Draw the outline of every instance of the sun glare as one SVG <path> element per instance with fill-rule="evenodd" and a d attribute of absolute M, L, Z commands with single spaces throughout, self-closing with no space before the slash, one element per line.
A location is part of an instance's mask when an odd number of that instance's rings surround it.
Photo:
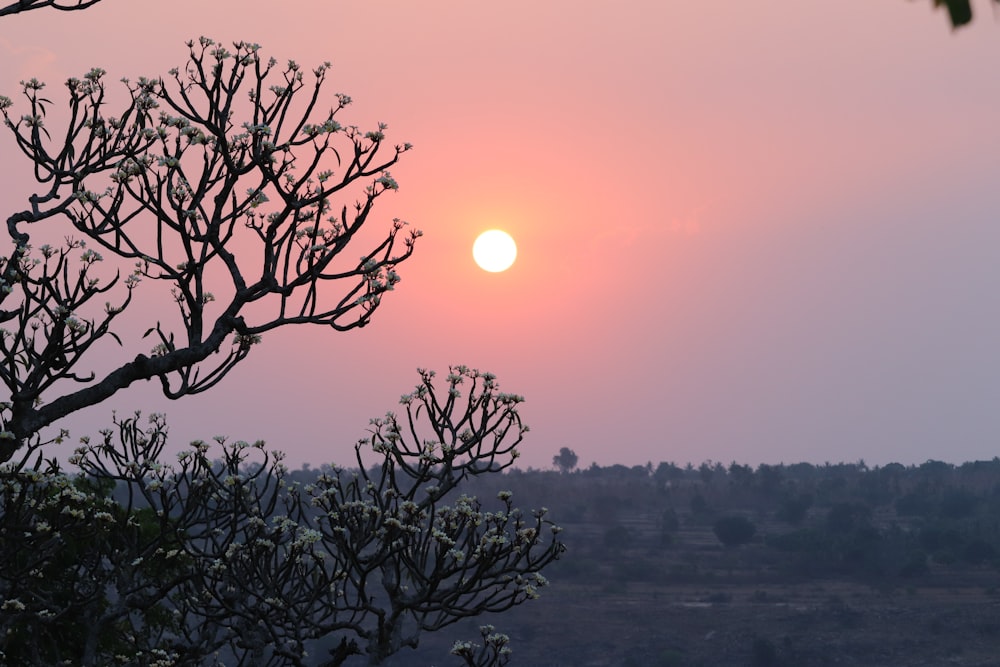
<path fill-rule="evenodd" d="M 476 263 L 484 270 L 490 272 L 501 272 L 507 270 L 515 261 L 517 254 L 517 247 L 512 237 L 502 230 L 493 229 L 484 232 L 478 236 L 473 246 L 473 256 Z"/>

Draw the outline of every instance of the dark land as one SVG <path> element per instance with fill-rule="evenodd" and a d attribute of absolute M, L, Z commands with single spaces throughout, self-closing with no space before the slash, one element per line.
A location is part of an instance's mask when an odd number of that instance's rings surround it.
<path fill-rule="evenodd" d="M 937 461 L 906 467 L 896 464 L 869 469 L 865 464 L 750 466 L 713 464 L 683 468 L 672 465 L 592 468 L 575 472 L 521 471 L 476 481 L 469 491 L 486 498 L 501 488 L 511 489 L 520 508 L 548 507 L 551 518 L 564 527 L 568 551 L 547 573 L 551 583 L 540 599 L 491 618 L 468 619 L 433 635 L 425 635 L 418 651 L 403 650 L 391 665 L 454 665 L 448 651 L 455 639 L 476 640 L 483 622 L 512 637 L 512 664 L 523 667 L 853 665 L 872 667 L 895 665 L 1000 665 L 1000 459 L 957 466 Z M 731 544 L 723 544 L 716 529 L 735 518 L 753 534 L 723 534 Z"/>

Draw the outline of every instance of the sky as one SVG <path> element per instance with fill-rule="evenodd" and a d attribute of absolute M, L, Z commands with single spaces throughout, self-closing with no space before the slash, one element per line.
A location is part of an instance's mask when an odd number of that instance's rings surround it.
<path fill-rule="evenodd" d="M 161 75 L 184 62 L 191 38 L 259 42 L 267 55 L 311 65 L 331 61 L 327 98 L 344 91 L 355 100 L 344 117 L 359 125 L 387 122 L 390 140 L 415 146 L 392 171 L 401 189 L 380 199 L 370 223 L 377 231 L 399 216 L 426 233 L 370 326 L 350 333 L 299 327 L 272 332 L 216 390 L 171 403 L 146 382 L 67 420 L 75 437 L 109 424 L 112 409 L 167 412 L 174 443 L 222 434 L 284 449 L 292 466 L 350 461 L 353 444 L 419 380 L 415 369 L 462 364 L 496 373 L 504 389 L 527 397 L 521 413 L 531 428 L 521 449 L 523 466 L 548 467 L 561 446 L 575 450 L 582 466 L 669 462 L 910 462 L 990 459 L 1000 453 L 1000 219 L 1000 117 L 1000 20 L 980 1 L 975 24 L 954 32 L 930 2 L 760 0 L 750 3 L 566 0 L 473 3 L 453 0 L 404 1 L 106 0 L 83 12 L 34 11 L 0 20 L 0 93 L 15 97 L 20 79 L 35 76 L 54 85 L 98 65 L 117 78 Z M 497 226 L 517 240 L 519 259 L 509 271 L 492 275 L 475 267 L 470 250 L 478 232 Z M 0 200 L 13 212 L 31 191 L 29 164 L 17 159 L 10 136 L 0 136 Z M 158 318 L 162 304 L 141 296 L 137 312 Z"/>

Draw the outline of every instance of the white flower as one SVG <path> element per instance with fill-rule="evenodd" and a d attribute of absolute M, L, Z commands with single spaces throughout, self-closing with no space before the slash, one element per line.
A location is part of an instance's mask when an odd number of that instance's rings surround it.
<path fill-rule="evenodd" d="M 398 190 L 398 184 L 391 176 L 390 172 L 386 171 L 375 181 L 377 184 L 382 185 L 385 189 L 392 190 Z"/>

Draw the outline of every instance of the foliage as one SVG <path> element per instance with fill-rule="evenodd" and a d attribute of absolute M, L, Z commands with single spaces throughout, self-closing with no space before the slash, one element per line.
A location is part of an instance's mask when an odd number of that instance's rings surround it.
<path fill-rule="evenodd" d="M 733 547 L 748 543 L 756 533 L 756 527 L 750 520 L 743 516 L 727 516 L 719 519 L 713 524 L 713 531 L 717 538 L 727 547 Z"/>
<path fill-rule="evenodd" d="M 871 509 L 862 503 L 841 502 L 834 505 L 827 514 L 826 521 L 828 529 L 835 533 L 845 533 L 869 525 L 871 514 Z"/>
<path fill-rule="evenodd" d="M 567 447 L 562 447 L 559 452 L 559 454 L 553 457 L 553 465 L 559 468 L 561 472 L 566 473 L 570 472 L 577 466 L 578 460 L 577 454 L 572 450 Z"/>
<path fill-rule="evenodd" d="M 520 396 L 501 392 L 493 376 L 459 366 L 448 375 L 446 396 L 435 391 L 432 372 L 423 371 L 419 386 L 401 399 L 405 414 L 373 420 L 371 434 L 355 446 L 356 470 L 326 467 L 308 484 L 290 482 L 279 455 L 265 451 L 263 443 L 217 441 L 223 459 L 212 462 L 208 443 L 195 442 L 170 465 L 161 461 L 167 430 L 161 415 L 152 415 L 144 429 L 137 416 L 119 420 L 96 441 L 78 448 L 72 460 L 84 473 L 73 479 L 54 462 L 27 464 L 34 447 L 16 463 L 5 464 L 0 481 L 0 649 L 6 664 L 148 664 L 307 665 L 310 647 L 319 639 L 336 640 L 325 665 L 337 665 L 362 654 L 373 665 L 405 647 L 416 647 L 421 635 L 486 612 L 501 612 L 535 597 L 547 581 L 541 573 L 564 549 L 544 509 L 525 514 L 513 506 L 512 493 L 501 490 L 493 507 L 457 489 L 465 479 L 502 471 L 512 465 L 525 430 L 517 412 Z M 504 665 L 510 655 L 506 637 L 488 629 L 481 645 L 457 643 L 454 653 L 467 665 Z"/>
<path fill-rule="evenodd" d="M 158 552 L 141 567 L 127 560 L 152 538 L 150 528 L 158 522 L 147 508 L 128 512 L 108 496 L 109 486 L 104 480 L 71 477 L 61 472 L 54 461 L 43 467 L 40 458 L 32 468 L 6 466 L 0 477 L 0 550 L 0 590 L 3 603 L 0 618 L 0 647 L 6 664 L 94 664 L 95 655 L 103 652 L 110 656 L 126 650 L 149 654 L 156 646 L 156 636 L 141 636 L 134 643 L 127 633 L 132 609 L 116 606 L 108 591 L 115 591 L 117 597 L 142 595 L 143 586 L 136 583 L 150 570 L 164 581 L 175 575 L 177 569 Z M 155 599 L 142 610 L 145 621 L 159 628 L 170 624 L 170 617 Z M 175 546 L 169 536 L 159 541 L 165 546 Z"/>
<path fill-rule="evenodd" d="M 30 197 L 30 206 L 7 217 L 10 253 L 0 258 L 0 380 L 11 398 L 0 403 L 0 461 L 8 460 L 32 435 L 76 410 L 98 404 L 134 382 L 157 378 L 169 399 L 199 393 L 216 385 L 271 329 L 292 324 L 319 324 L 341 331 L 366 325 L 383 297 L 400 281 L 395 267 L 411 255 L 419 230 L 403 234 L 405 223 L 396 219 L 384 237 L 369 242 L 358 238 L 378 197 L 399 187 L 388 170 L 410 146 L 386 144 L 385 124 L 367 132 L 338 120 L 351 97 L 338 93 L 333 107 L 316 117 L 330 64 L 319 65 L 309 73 L 292 60 L 284 66 L 261 56 L 257 44 L 238 43 L 229 48 L 205 38 L 189 43 L 189 61 L 166 78 L 124 80 L 128 102 L 112 116 L 101 68 L 68 81 L 69 119 L 64 127 L 49 126 L 51 103 L 35 78 L 21 83 L 26 112 L 15 115 L 13 100 L 0 96 L 0 111 L 44 190 Z M 165 284 L 177 308 L 173 324 L 160 320 L 145 332 L 154 342 L 130 359 L 119 359 L 107 373 L 80 369 L 109 338 L 123 344 L 113 329 L 143 281 Z M 132 265 L 130 275 L 107 277 L 100 270 L 104 252 Z M 42 239 L 66 237 L 62 242 L 33 247 L 26 226 L 41 227 Z M 52 227 L 60 220 L 68 224 L 70 235 Z M 334 205 L 339 196 L 355 203 Z"/>
<path fill-rule="evenodd" d="M 766 638 L 757 636 L 753 638 L 751 645 L 751 664 L 755 667 L 770 667 L 779 664 L 778 652 L 773 642 Z"/>
<path fill-rule="evenodd" d="M 138 380 L 158 379 L 168 399 L 195 394 L 216 386 L 274 327 L 316 323 L 340 331 L 366 326 L 382 299 L 400 280 L 395 268 L 412 254 L 419 231 L 406 232 L 400 219 L 374 240 L 362 234 L 377 198 L 399 187 L 388 170 L 411 146 L 387 144 L 384 123 L 367 131 L 339 120 L 351 97 L 338 93 L 330 110 L 318 114 L 329 63 L 311 70 L 262 58 L 257 44 L 222 45 L 203 37 L 189 44 L 188 62 L 164 78 L 123 79 L 126 102 L 116 111 L 101 68 L 67 82 L 69 114 L 61 126 L 40 81 L 21 83 L 22 112 L 9 97 L 0 96 L 0 112 L 42 189 L 6 219 L 10 248 L 0 260 L 0 377 L 9 395 L 0 408 L 0 654 L 5 664 L 310 665 L 309 648 L 334 641 L 324 665 L 339 665 L 358 655 L 373 664 L 464 618 L 506 610 L 536 596 L 547 582 L 541 571 L 564 551 L 544 508 L 525 515 L 502 490 L 491 504 L 457 489 L 470 479 L 511 467 L 525 431 L 516 408 L 523 398 L 500 391 L 494 376 L 457 366 L 447 375 L 447 395 L 436 394 L 432 372 L 421 371 L 421 385 L 402 398 L 405 414 L 372 420 L 371 436 L 357 444 L 354 470 L 328 466 L 306 484 L 290 482 L 277 454 L 247 443 L 216 438 L 221 460 L 210 460 L 211 445 L 196 441 L 171 464 L 161 460 L 168 431 L 161 415 L 119 419 L 93 444 L 87 439 L 68 461 L 82 472 L 72 477 L 40 452 L 69 434 L 44 442 L 39 431 L 75 411 L 105 401 Z M 106 354 L 109 340 L 128 350 L 126 313 L 139 289 L 156 290 L 160 283 L 176 305 L 175 317 L 146 328 L 149 348 L 111 360 Z M 468 665 L 505 665 L 510 656 L 507 637 L 484 625 L 481 644 L 457 643 L 452 653 Z M 0 10 L 0 15 L 44 7 L 72 11 L 95 3 L 23 2 Z M 102 272 L 104 254 L 130 267 L 126 276 Z M 109 361 L 111 369 L 86 368 Z"/>
<path fill-rule="evenodd" d="M 934 6 L 938 8 L 944 6 L 947 10 L 952 27 L 956 28 L 970 23 L 973 19 L 973 12 L 971 0 L 933 0 Z M 994 2 L 1000 2 L 1000 0 L 994 0 Z"/>
<path fill-rule="evenodd" d="M 790 494 L 783 498 L 779 509 L 775 515 L 782 520 L 794 525 L 801 523 L 806 518 L 809 509 L 812 505 L 813 499 L 811 495 L 807 493 L 800 493 L 796 494 Z"/>
<path fill-rule="evenodd" d="M 461 658 L 464 664 L 470 667 L 503 667 L 510 662 L 509 636 L 496 632 L 492 624 L 479 627 L 482 639 L 482 644 L 478 644 L 468 641 L 457 641 L 452 648 L 451 653 Z"/>

